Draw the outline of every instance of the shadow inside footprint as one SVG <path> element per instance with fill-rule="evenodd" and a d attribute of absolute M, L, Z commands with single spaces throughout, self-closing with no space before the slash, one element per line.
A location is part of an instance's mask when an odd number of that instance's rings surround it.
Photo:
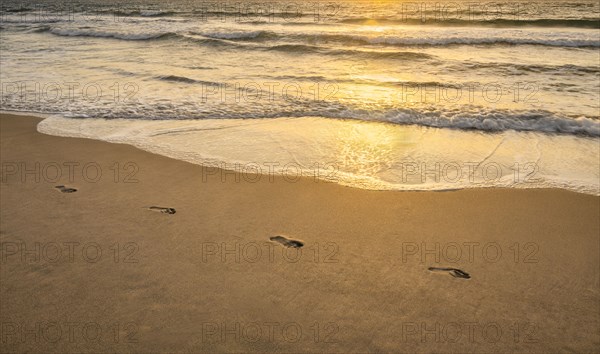
<path fill-rule="evenodd" d="M 303 247 L 304 243 L 300 241 L 286 238 L 287 237 L 279 236 L 272 236 L 274 237 L 270 237 L 270 240 L 281 244 L 286 247 L 297 248 L 299 248 Z"/>
<path fill-rule="evenodd" d="M 433 267 L 429 267 L 428 270 L 431 271 L 442 271 L 449 272 L 450 275 L 457 278 L 470 279 L 471 277 L 469 274 L 459 269 L 455 268 L 447 268 Z"/>
<path fill-rule="evenodd" d="M 175 214 L 176 212 L 176 210 L 174 208 L 170 208 L 154 206 L 150 206 L 148 209 L 150 210 L 159 212 L 167 214 Z"/>
<path fill-rule="evenodd" d="M 69 187 L 67 187 L 63 185 L 59 185 L 54 187 L 60 191 L 60 192 L 65 193 L 72 193 L 77 191 L 77 189 Z"/>

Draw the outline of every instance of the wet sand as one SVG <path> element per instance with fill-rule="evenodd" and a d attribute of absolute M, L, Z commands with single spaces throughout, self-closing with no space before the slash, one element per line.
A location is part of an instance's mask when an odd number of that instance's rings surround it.
<path fill-rule="evenodd" d="M 130 146 L 40 134 L 35 130 L 39 118 L 3 114 L 0 118 L 2 177 L 0 205 L 0 328 L 1 352 L 411 352 L 595 352 L 600 345 L 600 197 L 558 190 L 475 189 L 447 192 L 391 192 L 360 190 L 306 178 L 292 182 L 279 176 L 258 176 L 254 182 L 228 171 L 209 169 L 145 152 Z M 453 268 L 460 271 L 432 271 L 428 268 Z"/>

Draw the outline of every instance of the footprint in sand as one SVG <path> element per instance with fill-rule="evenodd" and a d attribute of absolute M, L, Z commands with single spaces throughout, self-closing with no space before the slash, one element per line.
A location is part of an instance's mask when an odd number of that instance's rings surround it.
<path fill-rule="evenodd" d="M 176 212 L 177 211 L 173 208 L 170 208 L 154 206 L 151 206 L 147 208 L 150 210 L 155 211 L 167 214 L 175 214 Z"/>
<path fill-rule="evenodd" d="M 471 277 L 469 274 L 459 269 L 455 268 L 447 268 L 433 267 L 429 267 L 428 270 L 431 271 L 438 271 L 449 272 L 450 275 L 457 278 L 470 279 Z"/>
<path fill-rule="evenodd" d="M 269 240 L 279 243 L 284 246 L 287 247 L 295 248 L 299 248 L 303 247 L 304 243 L 300 241 L 286 238 L 287 237 L 279 236 L 274 236 L 269 238 L 271 239 Z"/>
<path fill-rule="evenodd" d="M 77 191 L 77 189 L 64 186 L 65 185 L 59 185 L 54 187 L 60 191 L 60 192 L 65 193 L 72 193 Z"/>

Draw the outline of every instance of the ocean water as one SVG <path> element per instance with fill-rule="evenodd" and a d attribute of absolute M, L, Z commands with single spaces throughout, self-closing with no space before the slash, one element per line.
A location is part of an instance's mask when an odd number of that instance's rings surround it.
<path fill-rule="evenodd" d="M 336 1 L 140 1 L 7 1 L 0 5 L 0 56 L 1 110 L 34 112 L 48 117 L 37 128 L 44 133 L 127 143 L 153 152 L 199 164 L 240 170 L 310 176 L 362 188 L 410 190 L 437 190 L 495 186 L 525 188 L 554 187 L 600 195 L 600 4 L 596 0 L 475 2 Z"/>

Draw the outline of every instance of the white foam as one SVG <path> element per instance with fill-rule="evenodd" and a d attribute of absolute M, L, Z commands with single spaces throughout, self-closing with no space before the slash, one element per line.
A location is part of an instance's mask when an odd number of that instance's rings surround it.
<path fill-rule="evenodd" d="M 50 30 L 50 32 L 56 35 L 65 36 L 82 36 L 91 37 L 110 38 L 114 38 L 126 40 L 140 40 L 153 39 L 158 38 L 164 35 L 168 34 L 168 32 L 162 32 L 158 31 L 154 32 L 138 33 L 131 33 L 110 31 L 106 31 L 90 29 L 69 29 L 55 28 Z"/>
<path fill-rule="evenodd" d="M 220 167 L 247 173 L 259 171 L 266 174 L 270 171 L 292 177 L 303 175 L 359 188 L 386 190 L 444 190 L 493 187 L 526 188 L 558 188 L 600 196 L 600 146 L 597 138 L 508 131 L 494 134 L 360 121 L 327 119 L 314 117 L 267 119 L 226 119 L 159 121 L 147 121 L 120 119 L 74 119 L 52 116 L 38 124 L 38 130 L 43 133 L 62 136 L 89 138 L 112 142 L 129 144 L 151 152 L 201 165 Z"/>

